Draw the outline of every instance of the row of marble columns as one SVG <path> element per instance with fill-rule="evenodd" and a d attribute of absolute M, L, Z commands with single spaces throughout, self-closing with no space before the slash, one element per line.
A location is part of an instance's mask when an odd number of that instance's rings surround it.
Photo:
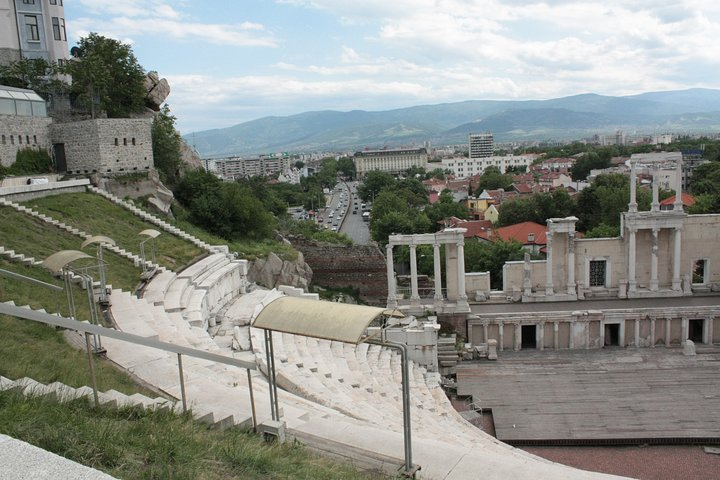
<path fill-rule="evenodd" d="M 522 343 L 522 322 L 498 322 L 498 351 L 504 351 L 505 326 L 513 325 L 513 351 L 520 351 Z M 649 347 L 654 348 L 656 344 L 656 333 L 658 329 L 657 323 L 664 323 L 664 334 L 663 343 L 665 347 L 671 347 L 671 327 L 673 318 L 658 319 L 650 316 L 650 343 Z M 561 349 L 559 342 L 559 328 L 561 323 L 568 323 L 570 328 L 567 348 L 572 349 L 576 348 L 573 332 L 576 321 L 565 321 L 557 320 L 552 322 L 553 326 L 553 343 L 551 348 L 557 350 Z M 545 324 L 549 322 L 542 321 L 534 325 L 536 329 L 536 349 L 545 350 Z M 641 347 L 640 341 L 641 323 L 646 318 L 627 319 L 633 322 L 633 341 L 627 346 Z M 713 335 L 713 325 L 714 317 L 703 317 L 704 322 L 703 342 L 712 343 Z M 598 346 L 603 347 L 605 340 L 604 325 L 625 325 L 626 319 L 618 322 L 600 322 L 599 339 Z M 689 338 L 689 325 L 690 317 L 682 316 L 681 321 L 681 343 Z M 591 349 L 590 328 L 590 323 L 584 322 L 585 326 L 583 334 L 584 338 L 583 344 L 577 347 L 585 349 Z M 619 346 L 626 346 L 624 327 L 619 334 Z M 488 342 L 489 324 L 483 323 L 483 338 Z"/>
<path fill-rule="evenodd" d="M 386 254 L 388 285 L 388 306 L 397 306 L 397 291 L 394 268 L 393 247 L 392 243 L 386 246 Z M 467 296 L 465 290 L 465 275 L 464 242 L 456 242 L 457 256 L 457 264 L 455 269 L 457 276 L 457 299 L 467 301 Z M 442 279 L 440 249 L 440 242 L 434 242 L 433 247 L 434 293 L 433 297 L 435 302 L 441 302 L 445 299 L 442 292 Z M 410 244 L 410 270 L 411 292 L 410 299 L 412 304 L 419 304 L 420 297 L 418 289 L 417 250 L 417 244 Z M 446 266 L 447 273 L 454 270 Z"/>
<path fill-rule="evenodd" d="M 681 279 L 682 227 L 675 225 L 673 237 L 672 281 L 671 290 L 676 291 L 681 291 Z M 637 260 L 636 256 L 637 252 L 636 237 L 638 229 L 630 224 L 628 228 L 629 236 L 628 259 L 628 288 L 629 292 L 637 291 L 636 264 Z M 651 291 L 659 291 L 658 268 L 658 240 L 660 227 L 651 227 L 652 235 L 651 262 L 651 275 L 649 286 Z M 630 202 L 628 206 L 628 213 L 638 213 L 636 196 L 637 178 L 636 165 L 632 161 L 630 175 Z M 673 208 L 674 212 L 683 212 L 682 193 L 682 164 L 678 161 L 676 167 L 677 180 Z M 659 167 L 656 163 L 652 168 L 653 179 L 651 212 L 660 212 L 659 191 Z"/>

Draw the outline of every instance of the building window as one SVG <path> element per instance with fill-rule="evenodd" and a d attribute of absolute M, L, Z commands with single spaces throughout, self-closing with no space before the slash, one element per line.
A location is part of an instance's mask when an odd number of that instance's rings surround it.
<path fill-rule="evenodd" d="M 707 267 L 707 259 L 698 259 L 693 262 L 693 266 L 692 281 L 693 284 L 706 284 Z"/>
<path fill-rule="evenodd" d="M 123 138 L 123 145 L 126 146 L 127 146 L 127 138 Z"/>
<path fill-rule="evenodd" d="M 134 136 L 131 140 L 132 145 L 135 146 L 136 144 L 136 140 Z"/>
<path fill-rule="evenodd" d="M 3 133 L 2 138 L 2 143 L 3 145 L 6 144 L 6 137 Z"/>
<path fill-rule="evenodd" d="M 37 136 L 35 135 L 33 135 L 33 144 L 37 144 Z"/>
<path fill-rule="evenodd" d="M 589 263 L 589 281 L 590 287 L 601 287 L 605 286 L 606 274 L 606 260 L 591 260 Z"/>
<path fill-rule="evenodd" d="M 32 5 L 36 4 L 35 3 L 35 0 L 23 0 L 23 4 Z"/>
<path fill-rule="evenodd" d="M 25 18 L 26 29 L 27 41 L 40 41 L 39 33 L 38 22 L 37 16 L 31 15 L 26 15 Z"/>
<path fill-rule="evenodd" d="M 65 22 L 63 18 L 56 17 L 52 17 L 52 27 L 53 31 L 54 39 L 58 41 L 66 41 L 66 35 Z"/>
<path fill-rule="evenodd" d="M 18 144 L 22 144 L 22 135 L 18 135 Z"/>
<path fill-rule="evenodd" d="M 117 146 L 119 145 L 119 141 L 118 138 L 115 138 L 114 141 L 114 145 Z"/>

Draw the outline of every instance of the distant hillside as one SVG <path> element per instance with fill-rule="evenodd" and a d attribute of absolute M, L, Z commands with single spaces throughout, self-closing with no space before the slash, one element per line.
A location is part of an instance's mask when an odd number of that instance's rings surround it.
<path fill-rule="evenodd" d="M 205 157 L 213 156 L 291 151 L 335 150 L 349 151 L 370 147 L 418 145 L 428 140 L 436 144 L 464 143 L 468 132 L 492 131 L 497 141 L 563 139 L 571 139 L 623 130 L 627 133 L 687 133 L 720 131 L 720 90 L 704 89 L 692 89 L 683 91 L 651 92 L 633 96 L 619 97 L 585 94 L 540 101 L 468 101 L 373 112 L 358 110 L 346 112 L 330 111 L 317 111 L 282 117 L 266 117 L 226 128 L 195 132 L 184 137 Z"/>

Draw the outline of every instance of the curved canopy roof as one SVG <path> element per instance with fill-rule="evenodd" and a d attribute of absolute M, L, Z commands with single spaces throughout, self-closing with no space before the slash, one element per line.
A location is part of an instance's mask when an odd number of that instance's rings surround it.
<path fill-rule="evenodd" d="M 98 236 L 93 236 L 89 238 L 82 243 L 81 248 L 85 248 L 88 245 L 92 244 L 111 245 L 115 245 L 115 241 L 109 237 L 100 235 L 96 235 Z"/>
<path fill-rule="evenodd" d="M 139 235 L 147 236 L 151 238 L 155 238 L 161 234 L 159 231 L 152 229 L 147 229 L 140 232 Z"/>
<path fill-rule="evenodd" d="M 47 257 L 42 263 L 43 266 L 52 272 L 58 272 L 67 264 L 79 259 L 86 258 L 95 258 L 80 251 L 74 250 L 62 250 Z"/>
<path fill-rule="evenodd" d="M 266 305 L 253 322 L 254 327 L 264 329 L 356 344 L 364 340 L 363 336 L 371 322 L 380 316 L 387 314 L 386 309 L 382 308 L 306 299 L 302 298 L 285 296 L 277 299 Z"/>

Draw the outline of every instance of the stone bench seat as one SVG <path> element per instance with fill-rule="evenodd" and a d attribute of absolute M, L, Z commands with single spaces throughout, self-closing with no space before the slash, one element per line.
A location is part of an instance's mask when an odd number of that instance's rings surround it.
<path fill-rule="evenodd" d="M 165 271 L 155 275 L 146 287 L 144 291 L 143 298 L 148 302 L 157 305 L 163 304 L 167 292 L 170 286 L 177 276 L 173 271 Z"/>

